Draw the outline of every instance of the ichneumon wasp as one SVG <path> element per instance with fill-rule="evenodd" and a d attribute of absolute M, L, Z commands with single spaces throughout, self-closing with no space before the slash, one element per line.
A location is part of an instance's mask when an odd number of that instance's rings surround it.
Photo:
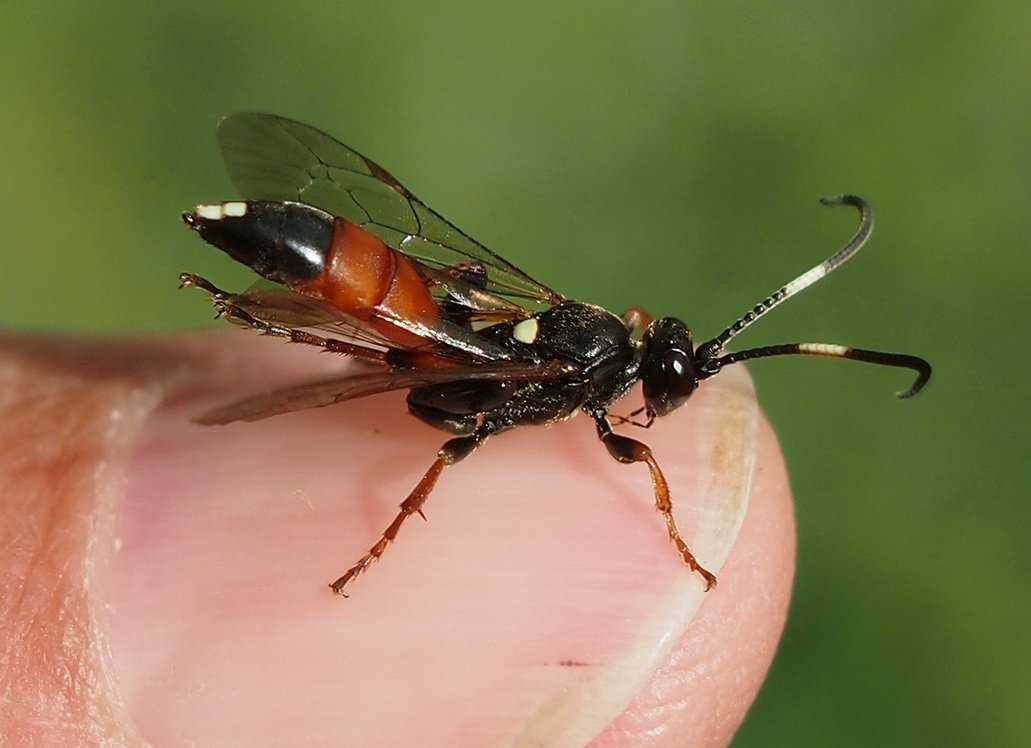
<path fill-rule="evenodd" d="M 827 205 L 850 205 L 860 213 L 860 228 L 839 251 L 768 296 L 717 336 L 696 346 L 687 325 L 675 318 L 654 319 L 636 307 L 620 317 L 596 305 L 566 299 L 464 233 L 424 204 L 380 166 L 317 129 L 271 114 L 241 113 L 222 120 L 217 135 L 231 178 L 246 199 L 197 206 L 182 217 L 203 238 L 266 279 L 242 294 L 227 293 L 199 276 L 184 272 L 180 282 L 209 292 L 219 315 L 258 331 L 372 362 L 375 370 L 290 387 L 218 408 L 199 419 L 204 425 L 257 420 L 276 414 L 330 404 L 403 388 L 411 414 L 452 435 L 377 542 L 331 586 L 337 594 L 381 556 L 408 516 L 419 513 L 443 470 L 468 456 L 491 437 L 518 426 L 554 423 L 584 410 L 611 456 L 621 463 L 645 463 L 651 474 L 657 507 L 684 562 L 711 588 L 717 579 L 697 561 L 676 526 L 667 482 L 648 446 L 611 428 L 630 419 L 610 416 L 609 408 L 641 380 L 644 400 L 645 427 L 684 404 L 700 383 L 734 363 L 773 356 L 813 355 L 912 369 L 918 377 L 899 397 L 913 397 L 930 380 L 931 366 L 919 357 L 820 343 L 791 343 L 726 352 L 730 340 L 787 299 L 826 276 L 861 250 L 874 228 L 868 203 L 851 194 L 822 200 Z"/>

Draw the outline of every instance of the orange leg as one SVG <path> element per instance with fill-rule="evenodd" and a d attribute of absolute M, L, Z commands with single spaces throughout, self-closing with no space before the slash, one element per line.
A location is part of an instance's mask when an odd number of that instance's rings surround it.
<path fill-rule="evenodd" d="M 465 458 L 486 440 L 492 431 L 482 426 L 470 435 L 448 440 L 439 451 L 436 459 L 410 494 L 401 504 L 400 510 L 395 518 L 382 534 L 380 538 L 361 559 L 344 574 L 329 586 L 337 594 L 346 597 L 345 587 L 355 578 L 366 571 L 372 563 L 380 558 L 390 543 L 394 541 L 401 526 L 408 517 L 417 513 L 425 519 L 422 508 L 426 500 L 432 491 L 443 469 Z"/>
<path fill-rule="evenodd" d="M 684 562 L 693 571 L 699 574 L 705 581 L 707 592 L 716 584 L 716 576 L 701 566 L 680 533 L 672 513 L 672 505 L 668 484 L 657 462 L 654 458 L 648 446 L 641 442 L 612 432 L 605 415 L 597 415 L 595 418 L 599 436 L 611 455 L 618 461 L 625 464 L 640 462 L 646 463 L 650 471 L 655 495 L 656 507 L 664 519 L 670 539 L 674 543 Z"/>

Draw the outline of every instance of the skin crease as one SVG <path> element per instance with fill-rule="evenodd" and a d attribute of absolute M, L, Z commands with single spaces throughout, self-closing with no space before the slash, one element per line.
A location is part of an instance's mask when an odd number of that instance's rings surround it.
<path fill-rule="evenodd" d="M 377 538 L 446 437 L 408 417 L 399 393 L 247 424 L 201 429 L 188 418 L 269 382 L 282 385 L 336 371 L 341 359 L 228 329 L 221 333 L 118 341 L 0 336 L 0 562 L 6 571 L 0 599 L 0 632 L 5 666 L 0 679 L 0 734 L 18 745 L 191 745 L 245 744 L 514 745 L 539 713 L 538 691 L 569 693 L 621 654 L 672 591 L 702 589 L 666 541 L 644 465 L 620 466 L 608 457 L 587 420 L 502 434 L 444 475 L 426 506 L 427 522 L 410 518 L 385 556 L 340 599 L 325 587 Z M 593 733 L 593 747 L 726 745 L 745 716 L 771 661 L 785 619 L 794 563 L 794 522 L 784 466 L 770 426 L 760 420 L 748 513 L 718 582 L 684 630 L 671 621 L 669 645 L 619 713 Z M 697 429 L 733 387 L 748 387 L 741 367 L 731 367 L 695 395 L 706 410 L 682 409 L 647 431 L 624 426 L 619 430 L 649 443 L 670 480 L 676 514 L 690 543 L 696 516 L 682 490 L 691 469 L 678 444 L 705 445 Z M 579 745 L 554 732 L 547 745 Z"/>

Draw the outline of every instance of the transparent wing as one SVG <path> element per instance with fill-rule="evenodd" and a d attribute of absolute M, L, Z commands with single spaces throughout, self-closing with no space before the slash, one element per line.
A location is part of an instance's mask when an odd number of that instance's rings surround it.
<path fill-rule="evenodd" d="M 343 217 L 382 238 L 388 245 L 432 268 L 450 268 L 473 262 L 486 268 L 488 292 L 553 306 L 564 298 L 465 234 L 419 200 L 383 168 L 319 130 L 282 117 L 258 113 L 238 113 L 225 118 L 218 127 L 218 139 L 231 178 L 246 198 L 301 201 Z"/>
<path fill-rule="evenodd" d="M 292 329 L 325 332 L 359 347 L 384 352 L 390 349 L 400 349 L 432 353 L 440 357 L 468 362 L 512 360 L 511 352 L 464 327 L 445 320 L 434 320 L 432 325 L 417 321 L 390 317 L 389 321 L 425 342 L 424 346 L 403 345 L 385 337 L 357 319 L 350 317 L 338 308 L 322 300 L 295 292 L 269 281 L 262 280 L 255 283 L 244 293 L 227 295 L 229 303 L 253 317 L 267 323 Z"/>
<path fill-rule="evenodd" d="M 450 382 L 502 380 L 509 381 L 541 381 L 555 378 L 569 373 L 569 365 L 556 361 L 540 363 L 508 363 L 484 364 L 468 367 L 415 369 L 392 369 L 310 382 L 256 395 L 213 409 L 196 419 L 201 425 L 220 425 L 240 421 L 255 421 L 279 414 L 319 407 L 390 391 Z"/>

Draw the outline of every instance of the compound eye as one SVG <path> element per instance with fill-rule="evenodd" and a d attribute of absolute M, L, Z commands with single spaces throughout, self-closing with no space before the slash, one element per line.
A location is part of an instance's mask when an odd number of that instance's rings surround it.
<path fill-rule="evenodd" d="M 696 386 L 693 368 L 690 356 L 684 351 L 675 349 L 666 352 L 662 365 L 662 372 L 668 405 L 668 412 L 682 405 L 691 394 Z"/>
<path fill-rule="evenodd" d="M 643 337 L 644 356 L 639 371 L 647 412 L 653 416 L 666 415 L 683 404 L 697 386 L 696 360 L 693 355 L 693 346 L 690 332 L 683 322 L 675 318 L 662 318 L 652 323 Z"/>
<path fill-rule="evenodd" d="M 644 395 L 648 412 L 656 416 L 664 416 L 682 405 L 692 393 L 697 385 L 692 359 L 687 351 L 677 348 L 671 348 L 656 356 L 642 373 Z"/>

